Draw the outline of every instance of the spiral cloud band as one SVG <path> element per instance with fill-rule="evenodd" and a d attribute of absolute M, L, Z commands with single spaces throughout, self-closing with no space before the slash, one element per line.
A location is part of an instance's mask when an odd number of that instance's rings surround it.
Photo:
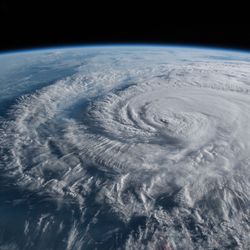
<path fill-rule="evenodd" d="M 248 249 L 250 245 L 250 183 L 250 93 L 250 66 L 245 54 L 235 53 L 235 58 L 227 56 L 230 52 L 176 48 L 118 48 L 106 48 L 79 49 L 75 54 L 83 58 L 79 66 L 72 58 L 67 62 L 76 68 L 74 73 L 18 96 L 1 120 L 0 140 L 1 144 L 1 178 L 9 181 L 5 185 L 10 190 L 18 190 L 17 208 L 26 210 L 8 232 L 21 234 L 14 239 L 0 230 L 1 236 L 8 239 L 3 247 L 17 249 L 201 249 Z M 65 56 L 62 51 L 48 53 L 45 58 Z M 0 222 L 1 226 L 7 228 L 5 222 Z"/>

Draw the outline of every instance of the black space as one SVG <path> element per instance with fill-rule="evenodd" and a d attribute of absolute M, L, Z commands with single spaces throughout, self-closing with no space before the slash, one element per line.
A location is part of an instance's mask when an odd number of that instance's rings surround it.
<path fill-rule="evenodd" d="M 124 2 L 120 1 L 115 3 L 99 2 L 94 1 L 90 3 L 82 1 L 81 3 L 71 0 L 71 2 L 62 1 L 58 3 L 53 2 L 47 3 L 39 1 L 15 3 L 13 0 L 0 0 L 0 51 L 41 47 L 72 45 L 77 44 L 99 44 L 122 43 L 152 43 L 186 45 L 195 45 L 242 49 L 250 49 L 250 34 L 248 26 L 248 20 L 244 20 L 240 23 L 235 24 L 236 14 L 229 14 L 230 19 L 223 17 L 221 11 L 215 13 L 213 9 L 218 9 L 215 5 L 211 9 L 202 2 L 199 11 L 196 7 L 191 13 L 189 5 L 183 6 L 182 2 L 177 2 L 175 6 L 170 5 L 166 2 L 162 4 L 146 2 L 139 4 Z M 222 13 L 226 13 L 225 8 Z"/>

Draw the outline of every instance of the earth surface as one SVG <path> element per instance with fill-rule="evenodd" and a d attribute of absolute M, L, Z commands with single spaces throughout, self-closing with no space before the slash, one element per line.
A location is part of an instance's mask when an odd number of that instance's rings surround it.
<path fill-rule="evenodd" d="M 0 248 L 13 250 L 24 249 L 44 250 L 51 249 L 156 249 L 250 249 L 250 53 L 190 47 L 132 46 L 91 47 L 58 48 L 0 54 Z"/>

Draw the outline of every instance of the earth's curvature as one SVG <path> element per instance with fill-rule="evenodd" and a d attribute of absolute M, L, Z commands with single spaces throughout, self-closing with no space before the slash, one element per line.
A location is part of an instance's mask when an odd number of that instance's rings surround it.
<path fill-rule="evenodd" d="M 156 249 L 250 249 L 250 54 L 243 52 L 187 47 L 131 46 L 105 46 L 99 47 L 59 48 L 0 55 L 0 245 L 0 249 L 68 250 L 81 249 Z"/>

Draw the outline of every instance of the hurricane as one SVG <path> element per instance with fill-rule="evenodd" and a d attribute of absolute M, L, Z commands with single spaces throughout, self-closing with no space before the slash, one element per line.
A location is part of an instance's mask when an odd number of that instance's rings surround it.
<path fill-rule="evenodd" d="M 7 54 L 0 55 L 1 116 L 0 121 L 0 202 L 0 249 L 153 249 L 157 250 L 190 249 L 248 249 L 250 245 L 250 100 L 250 57 L 249 53 L 211 49 L 175 47 L 113 46 L 107 47 L 87 47 Z"/>

